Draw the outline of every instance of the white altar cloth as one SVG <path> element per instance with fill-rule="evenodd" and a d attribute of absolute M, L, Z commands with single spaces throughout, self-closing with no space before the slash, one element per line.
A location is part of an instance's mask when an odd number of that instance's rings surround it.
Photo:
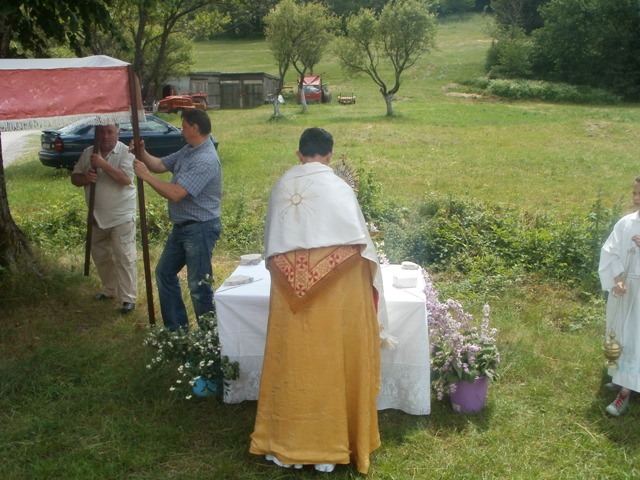
<path fill-rule="evenodd" d="M 430 368 L 427 317 L 424 295 L 424 280 L 419 271 L 403 271 L 399 265 L 382 266 L 384 292 L 388 313 L 390 334 L 397 338 L 398 344 L 394 350 L 381 350 L 381 391 L 377 401 L 378 410 L 397 409 L 413 415 L 425 415 L 430 413 Z M 263 262 L 258 265 L 238 267 L 231 276 L 244 275 L 253 277 L 253 283 L 231 286 L 223 285 L 217 289 L 215 296 L 219 333 L 223 354 L 228 356 L 230 360 L 239 362 L 240 378 L 231 382 L 223 397 L 226 403 L 237 403 L 247 400 L 257 400 L 262 366 L 267 327 L 270 292 L 270 275 Z M 393 286 L 393 276 L 412 272 L 418 276 L 416 288 L 397 288 Z"/>

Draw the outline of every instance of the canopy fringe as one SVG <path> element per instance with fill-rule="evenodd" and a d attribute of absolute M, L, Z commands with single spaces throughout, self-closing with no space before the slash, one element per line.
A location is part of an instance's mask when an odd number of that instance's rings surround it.
<path fill-rule="evenodd" d="M 52 128 L 59 128 L 74 122 L 80 122 L 95 125 L 103 125 L 123 123 L 131 123 L 131 114 L 129 110 L 125 112 L 116 112 L 100 114 L 80 114 L 56 117 L 34 118 L 11 120 L 0 120 L 0 132 L 4 132 L 25 130 L 32 130 Z M 145 120 L 144 112 L 139 112 L 140 122 Z"/>

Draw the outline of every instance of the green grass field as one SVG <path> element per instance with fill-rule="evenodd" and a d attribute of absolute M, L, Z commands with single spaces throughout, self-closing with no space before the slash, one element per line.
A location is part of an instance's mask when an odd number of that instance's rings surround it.
<path fill-rule="evenodd" d="M 94 273 L 88 278 L 82 277 L 82 231 L 72 232 L 69 210 L 81 218 L 86 213 L 80 190 L 71 186 L 68 172 L 42 167 L 36 157 L 37 144 L 32 152 L 5 170 L 11 211 L 18 224 L 49 223 L 53 244 L 35 248 L 45 274 L 22 270 L 0 288 L 2 324 L 0 331 L 0 479 L 278 479 L 323 477 L 314 471 L 284 471 L 247 452 L 255 411 L 255 401 L 229 406 L 215 400 L 187 399 L 168 391 L 174 379 L 170 370 L 148 371 L 149 352 L 142 345 L 147 320 L 143 283 L 137 312 L 122 319 L 112 305 L 95 305 L 90 299 L 100 284 Z M 262 212 L 272 183 L 295 159 L 297 140 L 304 127 L 321 126 L 334 133 L 336 157 L 370 171 L 381 186 L 381 197 L 410 208 L 431 193 L 467 200 L 518 206 L 528 212 L 546 212 L 565 217 L 587 214 L 595 200 L 629 209 L 631 181 L 639 172 L 640 108 L 636 105 L 567 105 L 507 101 L 458 93 L 454 84 L 481 76 L 485 52 L 490 43 L 487 20 L 481 16 L 440 23 L 437 48 L 407 72 L 394 107 L 395 117 L 386 118 L 384 101 L 369 78 L 345 78 L 331 53 L 317 67 L 333 93 L 356 93 L 356 105 L 311 105 L 306 115 L 292 102 L 282 106 L 283 118 L 272 120 L 272 107 L 211 112 L 224 170 L 224 222 L 242 225 L 243 219 Z M 488 407 L 478 416 L 456 415 L 447 403 L 433 400 L 430 416 L 416 417 L 393 411 L 380 412 L 382 446 L 373 456 L 369 478 L 390 480 L 455 479 L 573 479 L 638 478 L 640 474 L 640 401 L 633 399 L 627 416 L 609 419 L 603 410 L 614 395 L 601 387 L 606 380 L 601 349 L 604 320 L 603 306 L 590 310 L 581 293 L 559 285 L 525 279 L 519 286 L 482 297 L 459 298 L 472 312 L 489 300 L 503 360 L 500 380 L 490 385 Z M 217 41 L 195 44 L 196 70 L 277 72 L 263 41 Z M 214 267 L 219 281 L 231 272 L 239 260 L 234 238 L 225 238 L 215 250 Z M 147 189 L 150 216 L 164 217 L 164 201 Z M 571 317 L 587 310 L 591 321 L 572 331 L 562 328 Z M 335 479 L 360 478 L 354 468 L 342 466 L 329 476 Z M 441 289 L 455 294 L 457 278 L 441 277 Z M 162 241 L 150 248 L 153 266 Z"/>

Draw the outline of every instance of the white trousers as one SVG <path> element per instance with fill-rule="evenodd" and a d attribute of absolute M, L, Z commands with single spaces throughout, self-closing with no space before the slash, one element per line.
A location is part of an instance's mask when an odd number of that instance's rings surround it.
<path fill-rule="evenodd" d="M 136 303 L 137 297 L 137 285 L 138 281 L 137 268 L 136 225 L 133 220 L 111 228 L 103 229 L 94 223 L 92 234 L 92 257 L 103 286 L 102 294 L 111 297 L 115 297 L 122 302 Z"/>

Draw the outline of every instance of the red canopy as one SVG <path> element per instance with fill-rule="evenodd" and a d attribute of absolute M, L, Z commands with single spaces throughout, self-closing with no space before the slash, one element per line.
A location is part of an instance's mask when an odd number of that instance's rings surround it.
<path fill-rule="evenodd" d="M 59 59 L 0 59 L 0 131 L 7 131 L 56 127 L 82 119 L 95 124 L 130 122 L 131 117 L 128 63 L 106 56 L 99 55 L 83 58 Z M 139 94 L 137 94 L 140 115 L 143 115 Z"/>

